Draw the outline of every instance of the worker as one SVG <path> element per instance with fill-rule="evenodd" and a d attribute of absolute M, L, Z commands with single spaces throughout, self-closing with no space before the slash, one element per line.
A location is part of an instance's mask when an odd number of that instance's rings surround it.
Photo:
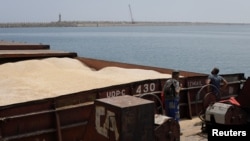
<path fill-rule="evenodd" d="M 208 86 L 208 91 L 213 93 L 216 97 L 218 101 L 220 98 L 220 91 L 221 89 L 225 89 L 226 88 L 228 84 L 227 80 L 223 78 L 223 77 L 219 75 L 219 69 L 215 67 L 215 68 L 212 69 L 211 73 L 208 77 L 206 81 L 206 83 Z M 222 84 L 222 88 L 221 86 Z"/>
<path fill-rule="evenodd" d="M 177 121 L 179 122 L 180 115 L 179 112 L 179 92 L 180 94 L 181 86 L 179 80 L 179 71 L 175 70 L 173 71 L 172 72 L 172 78 L 168 79 L 165 83 L 162 92 L 163 97 L 163 101 L 165 106 L 166 115 L 173 118 Z"/>

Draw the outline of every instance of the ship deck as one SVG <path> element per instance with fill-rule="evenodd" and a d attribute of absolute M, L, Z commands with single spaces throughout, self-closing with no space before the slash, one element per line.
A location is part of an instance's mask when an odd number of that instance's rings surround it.
<path fill-rule="evenodd" d="M 191 119 L 181 119 L 180 122 L 179 122 L 182 135 L 180 137 L 180 141 L 205 141 L 209 140 L 207 138 L 207 134 L 202 132 L 201 128 L 202 126 L 202 122 L 200 118 L 199 117 L 195 117 Z"/>

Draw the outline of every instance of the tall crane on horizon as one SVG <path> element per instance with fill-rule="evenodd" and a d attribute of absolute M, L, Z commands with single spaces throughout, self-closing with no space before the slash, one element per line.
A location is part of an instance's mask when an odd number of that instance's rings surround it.
<path fill-rule="evenodd" d="M 129 6 L 130 15 L 131 19 L 131 23 L 134 24 L 135 23 L 133 17 L 131 7 L 129 3 L 128 7 Z"/>

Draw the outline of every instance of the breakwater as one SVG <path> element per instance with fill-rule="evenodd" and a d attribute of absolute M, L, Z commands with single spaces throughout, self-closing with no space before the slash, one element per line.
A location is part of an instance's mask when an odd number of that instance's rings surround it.
<path fill-rule="evenodd" d="M 119 21 L 62 21 L 58 22 L 37 22 L 31 23 L 27 22 L 13 23 L 0 23 L 0 28 L 4 28 L 21 27 L 90 27 L 109 26 L 163 26 L 182 25 L 204 25 L 227 24 L 227 25 L 234 24 L 245 25 L 247 24 L 231 23 L 211 23 L 203 22 L 205 23 L 197 22 L 137 22 Z"/>

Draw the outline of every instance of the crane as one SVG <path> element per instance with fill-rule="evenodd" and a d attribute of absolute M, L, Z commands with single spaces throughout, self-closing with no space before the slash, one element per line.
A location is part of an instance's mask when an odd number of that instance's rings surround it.
<path fill-rule="evenodd" d="M 131 7 L 129 3 L 128 7 L 129 6 L 130 15 L 131 19 L 131 23 L 134 24 L 135 23 L 133 17 Z"/>

